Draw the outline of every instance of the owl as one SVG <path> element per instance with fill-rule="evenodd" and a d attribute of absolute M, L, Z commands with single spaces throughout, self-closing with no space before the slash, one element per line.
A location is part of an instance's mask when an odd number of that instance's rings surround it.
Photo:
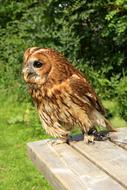
<path fill-rule="evenodd" d="M 31 47 L 27 49 L 24 54 L 23 73 L 24 79 L 28 86 L 28 90 L 32 98 L 35 103 L 42 125 L 46 132 L 52 136 L 57 138 L 59 143 L 68 142 L 69 137 L 70 133 L 74 127 L 80 128 L 84 135 L 86 143 L 95 138 L 93 134 L 97 134 L 95 133 L 91 134 L 92 129 L 96 129 L 96 126 L 104 127 L 108 131 L 115 131 L 109 122 L 105 117 L 105 111 L 99 99 L 86 77 L 71 64 L 69 62 L 63 55 L 55 50 L 48 48 Z"/>

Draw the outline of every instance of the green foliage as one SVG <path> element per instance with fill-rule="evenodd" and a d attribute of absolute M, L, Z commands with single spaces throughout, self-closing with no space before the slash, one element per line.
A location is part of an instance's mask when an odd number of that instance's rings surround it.
<path fill-rule="evenodd" d="M 123 120 L 119 119 L 119 115 L 127 121 L 127 46 L 127 0 L 96 0 L 92 1 L 80 0 L 34 0 L 1 0 L 0 3 L 0 102 L 2 106 L 0 108 L 0 146 L 1 150 L 0 154 L 0 176 L 0 189 L 4 189 L 8 190 L 13 189 L 19 189 L 23 190 L 28 189 L 44 190 L 51 189 L 42 176 L 37 173 L 25 154 L 26 143 L 30 141 L 47 138 L 44 131 L 39 128 L 40 124 L 34 109 L 31 104 L 31 100 L 29 96 L 25 85 L 22 79 L 22 71 L 23 53 L 29 47 L 36 46 L 54 48 L 64 53 L 69 60 L 89 78 L 98 93 L 104 101 L 104 105 L 108 110 L 108 116 L 113 120 L 113 126 L 119 127 L 127 126 Z"/>
<path fill-rule="evenodd" d="M 19 190 L 17 189 L 24 190 L 52 190 L 51 186 L 48 183 L 45 179 L 37 170 L 29 159 L 27 154 L 26 147 L 26 143 L 39 140 L 49 137 L 45 133 L 41 126 L 36 112 L 33 108 L 30 103 L 21 103 L 15 102 L 15 97 L 11 95 L 7 100 L 6 92 L 2 91 L 2 96 L 0 96 L 0 110 L 0 190 Z"/>
<path fill-rule="evenodd" d="M 17 95 L 16 100 L 20 101 L 24 100 L 28 100 L 27 95 L 26 88 L 22 80 L 21 72 L 23 57 L 23 53 L 26 48 L 33 46 L 47 47 L 54 48 L 64 53 L 74 65 L 87 75 L 99 94 L 105 99 L 110 98 L 114 98 L 118 101 L 122 111 L 120 111 L 126 120 L 126 114 L 123 114 L 127 105 L 126 100 L 126 81 L 121 93 L 121 81 L 125 81 L 126 79 L 123 75 L 123 70 L 126 77 L 127 71 L 126 67 L 127 57 L 126 49 L 127 39 L 127 0 L 115 0 L 107 1 L 98 0 L 94 1 L 78 0 L 74 1 L 60 0 L 49 0 L 45 1 L 29 0 L 26 1 L 6 0 L 0 2 L 0 53 L 0 66 L 1 70 L 0 75 L 0 88 L 4 88 L 6 92 L 10 91 Z"/>
<path fill-rule="evenodd" d="M 117 98 L 115 99 L 119 99 L 118 104 L 119 102 L 119 108 L 120 114 L 126 121 L 127 119 L 127 110 L 126 112 L 127 108 L 127 77 L 123 77 L 122 79 L 121 77 L 119 84 L 116 89 L 117 94 Z"/>

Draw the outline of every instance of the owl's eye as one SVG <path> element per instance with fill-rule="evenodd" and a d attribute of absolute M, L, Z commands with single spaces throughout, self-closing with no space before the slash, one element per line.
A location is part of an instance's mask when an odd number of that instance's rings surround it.
<path fill-rule="evenodd" d="M 34 60 L 33 67 L 38 68 L 42 67 L 43 63 L 39 61 L 36 60 L 35 62 Z"/>

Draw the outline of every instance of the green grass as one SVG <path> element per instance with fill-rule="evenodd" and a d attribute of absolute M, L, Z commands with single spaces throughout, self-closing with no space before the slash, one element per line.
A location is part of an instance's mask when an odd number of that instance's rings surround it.
<path fill-rule="evenodd" d="M 26 144 L 31 141 L 34 141 L 42 139 L 49 138 L 41 127 L 37 114 L 34 107 L 28 102 L 18 103 L 17 99 L 17 95 L 13 95 L 9 96 L 3 94 L 5 93 L 2 90 L 0 98 L 0 106 L 1 104 L 0 111 L 0 190 L 51 190 L 52 188 L 41 174 L 37 170 L 29 159 L 27 155 Z M 105 101 L 104 103 L 105 107 L 109 109 L 113 116 L 111 119 L 114 127 L 127 127 L 126 122 L 119 117 L 117 113 L 118 108 L 116 103 L 114 102 Z"/>
<path fill-rule="evenodd" d="M 0 108 L 0 190 L 52 190 L 51 186 L 47 182 L 44 177 L 40 174 L 29 159 L 27 153 L 26 146 L 27 142 L 43 139 L 47 137 L 42 129 L 40 124 L 38 120 L 38 116 L 32 108 L 30 104 L 26 103 L 16 103 L 14 97 L 6 97 L 2 96 L 0 99 L 0 105 L 2 105 Z"/>

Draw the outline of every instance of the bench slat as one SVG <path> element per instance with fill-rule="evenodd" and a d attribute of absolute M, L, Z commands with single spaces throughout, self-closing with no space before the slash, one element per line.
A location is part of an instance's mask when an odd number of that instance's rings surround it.
<path fill-rule="evenodd" d="M 82 141 L 74 143 L 75 142 L 71 142 L 71 146 L 73 147 L 79 152 L 87 158 L 104 171 L 109 175 L 116 180 L 122 185 L 126 188 L 127 188 L 127 151 L 124 150 L 124 149 L 109 141 L 99 142 L 96 141 L 94 145 L 92 144 L 87 145 Z"/>
<path fill-rule="evenodd" d="M 34 163 L 38 168 L 44 175 L 53 186 L 55 189 L 60 190 L 82 190 L 86 189 L 87 190 L 89 189 L 94 190 L 92 189 L 105 190 L 112 189 L 116 190 L 121 190 L 125 189 L 118 183 L 107 174 L 82 155 L 67 144 L 55 145 L 51 146 L 47 141 L 37 141 L 39 142 L 28 143 L 28 152 L 30 157 Z M 82 149 L 84 150 L 82 153 L 83 155 L 85 150 L 87 152 L 85 149 L 89 147 L 95 147 L 93 146 L 88 146 L 88 144 L 86 148 L 85 143 L 79 142 L 75 144 L 73 142 L 72 145 L 73 146 L 80 151 L 78 147 L 81 143 Z"/>
<path fill-rule="evenodd" d="M 110 137 L 111 141 L 118 145 L 127 150 L 127 128 L 119 128 L 118 127 L 117 132 L 110 133 Z"/>

